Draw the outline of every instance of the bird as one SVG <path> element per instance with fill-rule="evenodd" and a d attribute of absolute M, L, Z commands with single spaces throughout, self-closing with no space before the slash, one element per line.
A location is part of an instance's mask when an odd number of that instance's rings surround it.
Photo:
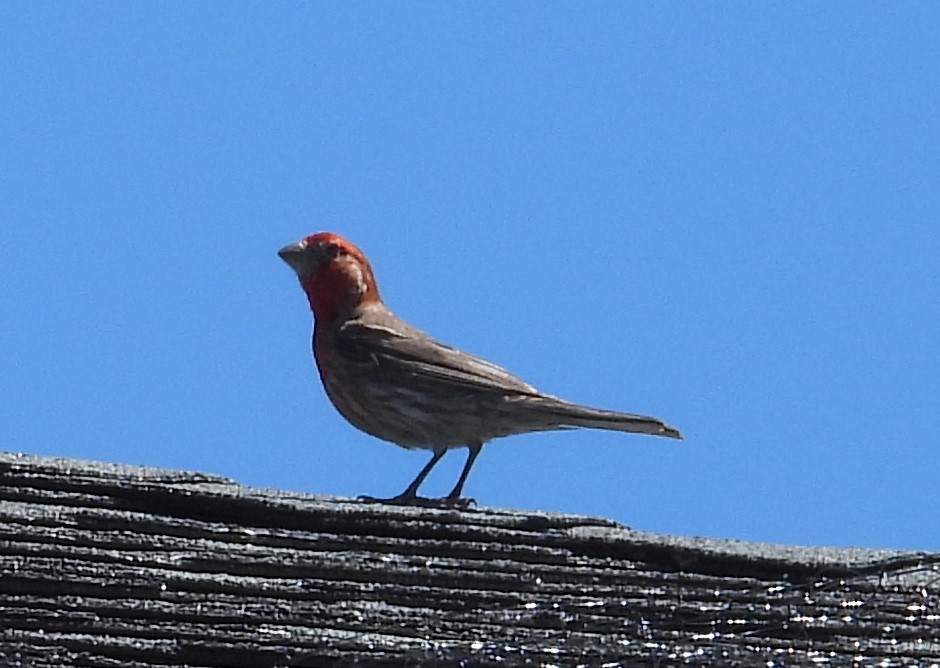
<path fill-rule="evenodd" d="M 359 497 L 367 500 L 406 504 L 428 502 L 463 506 L 476 501 L 461 497 L 467 478 L 484 445 L 492 439 L 523 433 L 582 428 L 629 432 L 681 439 L 681 432 L 657 418 L 578 405 L 541 392 L 499 366 L 439 342 L 394 315 L 381 299 L 373 269 L 365 254 L 358 247 L 335 232 L 318 232 L 281 248 L 277 255 L 295 271 L 314 318 L 312 345 L 314 358 L 325 392 L 338 412 L 353 426 L 373 436 L 408 449 L 430 449 L 432 457 L 403 492 L 392 498 Z M 440 499 L 426 499 L 417 495 L 422 482 L 449 449 L 466 447 L 469 453 L 459 477 L 450 494 Z"/>

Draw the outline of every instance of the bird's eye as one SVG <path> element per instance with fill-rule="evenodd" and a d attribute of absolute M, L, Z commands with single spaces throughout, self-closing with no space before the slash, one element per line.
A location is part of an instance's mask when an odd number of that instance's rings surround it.
<path fill-rule="evenodd" d="M 342 253 L 340 246 L 334 243 L 327 243 L 322 247 L 324 256 L 328 260 L 332 260 L 337 258 Z"/>

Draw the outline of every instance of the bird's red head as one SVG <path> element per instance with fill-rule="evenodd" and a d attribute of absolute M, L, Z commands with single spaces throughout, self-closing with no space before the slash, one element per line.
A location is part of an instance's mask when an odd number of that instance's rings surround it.
<path fill-rule="evenodd" d="M 321 232 L 306 237 L 298 242 L 284 247 L 277 254 L 295 271 L 306 294 L 312 310 L 318 322 L 331 322 L 342 316 L 346 316 L 356 307 L 381 301 L 370 263 L 357 247 L 339 235 L 328 232 Z"/>

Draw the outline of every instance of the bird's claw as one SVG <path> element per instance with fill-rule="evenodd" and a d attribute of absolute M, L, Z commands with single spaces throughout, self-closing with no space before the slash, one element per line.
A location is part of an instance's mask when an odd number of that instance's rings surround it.
<path fill-rule="evenodd" d="M 369 503 L 396 504 L 397 505 L 406 505 L 417 499 L 417 497 L 405 497 L 404 495 L 400 495 L 393 497 L 376 497 L 368 495 L 360 495 L 356 497 L 358 501 Z"/>
<path fill-rule="evenodd" d="M 429 498 L 412 495 L 401 494 L 393 497 L 375 497 L 367 495 L 361 495 L 357 497 L 357 500 L 367 503 L 377 503 L 393 505 L 405 505 L 432 506 L 436 504 L 437 500 Z"/>
<path fill-rule="evenodd" d="M 433 508 L 452 508 L 460 510 L 465 510 L 476 505 L 476 500 L 472 498 L 456 498 L 448 497 L 434 498 L 422 497 L 415 495 L 409 495 L 401 494 L 397 496 L 386 498 L 363 495 L 358 496 L 356 500 L 367 503 L 380 503 L 393 505 L 414 506 Z"/>
<path fill-rule="evenodd" d="M 444 497 L 435 500 L 441 504 L 441 505 L 461 510 L 466 510 L 477 505 L 476 499 L 472 498 L 450 497 Z"/>

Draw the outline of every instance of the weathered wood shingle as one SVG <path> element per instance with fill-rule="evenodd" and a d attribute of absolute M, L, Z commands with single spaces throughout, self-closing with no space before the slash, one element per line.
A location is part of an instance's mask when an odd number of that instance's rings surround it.
<path fill-rule="evenodd" d="M 392 506 L 250 488 L 210 475 L 0 453 L 0 666 L 204 667 L 410 665 L 731 665 L 940 665 L 940 554 L 882 550 L 798 548 L 646 534 L 598 518 L 480 508 L 464 511 Z"/>

